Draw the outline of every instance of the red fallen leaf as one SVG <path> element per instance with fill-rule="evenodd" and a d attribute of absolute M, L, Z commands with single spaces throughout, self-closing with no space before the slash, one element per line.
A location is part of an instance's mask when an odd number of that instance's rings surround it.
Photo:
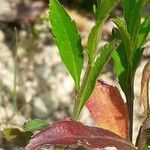
<path fill-rule="evenodd" d="M 35 134 L 30 141 L 30 142 L 25 148 L 25 150 L 33 150 L 38 149 L 43 146 L 45 145 L 56 146 L 83 146 L 87 148 L 100 150 L 101 148 L 108 147 L 106 146 L 112 147 L 112 146 L 117 148 L 117 150 L 135 150 L 135 148 L 132 143 L 130 143 L 121 137 L 107 130 L 101 128 L 91 127 L 84 125 L 81 123 L 71 120 L 64 120 L 66 121 L 62 121 L 54 122 L 53 124 L 46 128 Z"/>
<path fill-rule="evenodd" d="M 98 81 L 96 86 L 93 92 L 86 105 L 88 108 L 90 112 L 93 119 L 94 119 L 98 126 L 99 127 L 110 130 L 111 131 L 125 138 L 126 138 L 127 134 L 127 109 L 126 104 L 124 104 L 123 100 L 117 87 L 112 86 L 107 84 L 102 81 Z"/>

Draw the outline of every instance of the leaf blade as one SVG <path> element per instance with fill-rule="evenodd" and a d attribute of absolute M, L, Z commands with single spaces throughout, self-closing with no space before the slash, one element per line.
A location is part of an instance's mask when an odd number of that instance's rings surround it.
<path fill-rule="evenodd" d="M 122 40 L 124 44 L 127 56 L 128 60 L 130 58 L 131 52 L 131 39 L 130 35 L 127 30 L 125 22 L 119 18 L 115 18 L 114 20 L 113 18 L 113 21 L 116 25 L 118 28 L 118 29 L 120 32 L 122 39 Z"/>
<path fill-rule="evenodd" d="M 70 17 L 61 5 L 57 0 L 51 0 L 50 3 L 49 7 L 50 9 L 49 17 L 51 22 L 52 28 L 52 32 L 55 38 L 55 41 L 59 50 L 62 60 L 64 63 L 66 67 L 72 76 L 75 82 L 76 88 L 79 89 L 80 83 L 80 76 L 83 65 L 83 55 L 82 50 L 81 39 L 79 35 L 75 24 L 71 19 Z"/>
<path fill-rule="evenodd" d="M 124 139 L 117 135 L 107 130 L 105 130 L 101 128 L 91 127 L 84 125 L 81 123 L 71 120 L 67 120 L 65 121 L 61 121 L 53 123 L 52 125 L 45 129 L 44 129 L 38 133 L 33 136 L 30 142 L 25 148 L 25 150 L 32 150 L 40 147 L 44 145 L 59 146 L 74 146 L 72 145 L 79 146 L 84 146 L 84 147 L 92 149 L 96 148 L 98 149 L 103 148 L 107 146 L 113 146 L 117 147 L 118 150 L 135 150 L 135 148 L 132 144 L 128 142 Z"/>
<path fill-rule="evenodd" d="M 126 105 L 123 100 L 117 87 L 112 86 L 107 84 L 102 81 L 98 81 L 93 92 L 88 101 L 86 105 L 89 110 L 92 117 L 99 127 L 109 130 L 125 138 L 127 137 L 127 109 Z"/>
<path fill-rule="evenodd" d="M 25 131 L 29 131 L 33 132 L 41 129 L 47 126 L 48 126 L 48 122 L 45 120 L 37 119 L 33 119 L 35 120 L 27 121 L 29 122 L 25 123 L 24 128 Z"/>
<path fill-rule="evenodd" d="M 93 66 L 95 57 L 95 55 L 98 45 L 98 43 L 100 39 L 102 32 L 103 20 L 102 22 L 100 21 L 97 23 L 96 24 L 92 29 L 89 35 L 88 40 L 87 46 L 89 57 L 89 61 L 91 66 Z"/>
<path fill-rule="evenodd" d="M 132 63 L 133 61 L 132 66 L 132 70 L 134 74 L 138 66 L 141 59 L 142 55 L 144 51 L 144 48 L 139 49 L 141 48 L 138 49 L 136 50 L 133 56 L 134 56 L 133 59 Z"/>
<path fill-rule="evenodd" d="M 78 114 L 80 114 L 81 111 L 86 102 L 90 96 L 94 89 L 96 80 L 101 72 L 102 72 L 104 67 L 107 63 L 108 62 L 117 46 L 115 44 L 111 43 L 109 43 L 104 46 L 102 51 L 100 55 L 96 60 L 93 67 L 92 66 L 91 71 L 88 77 L 88 80 L 86 85 L 82 94 L 82 96 L 78 110 L 79 110 Z"/>
<path fill-rule="evenodd" d="M 98 2 L 98 10 L 99 8 L 98 15 L 97 16 L 98 20 L 104 20 L 108 17 L 110 12 L 112 11 L 119 1 L 120 0 L 98 0 L 97 4 Z"/>
<path fill-rule="evenodd" d="M 142 47 L 145 42 L 148 35 L 150 31 L 150 16 L 148 16 L 148 18 L 147 16 L 142 24 L 141 24 L 139 32 L 135 43 L 136 43 L 135 49 L 136 48 L 137 49 Z"/>
<path fill-rule="evenodd" d="M 115 74 L 116 74 L 119 80 L 119 83 L 121 87 L 125 94 L 127 90 L 128 71 L 128 61 L 126 52 L 124 46 L 123 42 L 121 42 L 117 49 L 113 54 L 112 56 L 114 63 L 115 68 L 114 71 L 115 69 Z"/>
<path fill-rule="evenodd" d="M 141 19 L 142 11 L 147 0 L 137 0 L 137 1 L 132 9 L 133 9 L 131 13 L 131 18 L 130 18 L 131 20 L 129 26 L 129 32 L 131 35 L 132 41 L 136 41 L 135 40 L 138 34 L 141 22 Z"/>
<path fill-rule="evenodd" d="M 126 24 L 128 24 L 129 26 L 131 19 L 130 20 L 131 17 L 131 13 L 132 9 L 134 6 L 136 2 L 136 0 L 122 0 L 123 6 L 123 11 L 125 18 Z"/>
<path fill-rule="evenodd" d="M 89 55 L 90 65 L 93 66 L 95 59 L 95 54 L 97 50 L 99 41 L 100 41 L 101 36 L 102 32 L 102 28 L 105 20 L 106 20 L 109 15 L 109 14 L 117 4 L 120 1 L 118 0 L 97 0 L 97 4 L 96 19 L 96 23 L 95 25 L 92 29 L 89 35 L 88 39 L 88 43 L 87 47 Z"/>

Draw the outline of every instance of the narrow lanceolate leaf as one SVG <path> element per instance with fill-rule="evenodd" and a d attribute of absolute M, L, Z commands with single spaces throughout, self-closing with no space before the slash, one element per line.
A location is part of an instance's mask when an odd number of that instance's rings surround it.
<path fill-rule="evenodd" d="M 145 66 L 143 71 L 141 85 L 141 99 L 143 103 L 145 113 L 148 113 L 146 112 L 150 111 L 149 108 L 149 88 L 150 74 L 150 59 Z"/>
<path fill-rule="evenodd" d="M 114 21 L 114 22 L 118 28 L 118 30 L 119 30 L 124 44 L 125 48 L 128 58 L 129 58 L 131 51 L 131 39 L 130 35 L 127 30 L 126 25 L 124 21 L 118 18 L 116 18 L 112 20 Z"/>
<path fill-rule="evenodd" d="M 112 11 L 119 1 L 120 0 L 97 0 L 97 4 L 98 10 L 97 19 L 100 20 L 105 20 L 109 15 L 111 11 Z"/>
<path fill-rule="evenodd" d="M 95 54 L 98 47 L 98 44 L 100 40 L 102 31 L 103 24 L 105 20 L 109 15 L 109 14 L 117 4 L 120 1 L 118 0 L 97 0 L 96 17 L 96 23 L 95 25 L 92 29 L 89 35 L 88 40 L 88 45 L 87 47 L 89 55 L 90 63 L 91 66 L 93 66 L 95 58 Z"/>
<path fill-rule="evenodd" d="M 136 44 L 135 49 L 137 49 L 143 46 L 145 43 L 147 37 L 150 32 L 150 16 L 148 16 L 148 18 L 147 16 L 142 24 L 141 24 L 139 32 L 135 43 Z"/>
<path fill-rule="evenodd" d="M 114 63 L 115 67 L 114 71 L 115 69 L 115 74 L 116 74 L 119 80 L 119 83 L 123 91 L 126 93 L 127 87 L 128 71 L 128 60 L 127 56 L 123 42 L 121 43 L 120 44 L 117 49 L 113 54 L 112 56 Z"/>
<path fill-rule="evenodd" d="M 131 20 L 129 26 L 129 32 L 131 35 L 132 40 L 135 41 L 136 38 L 138 34 L 141 22 L 141 17 L 142 13 L 146 0 L 137 0 L 137 1 L 133 8 L 131 9 L 133 9 L 130 15 L 131 15 L 131 19 L 130 17 Z"/>
<path fill-rule="evenodd" d="M 137 69 L 139 64 L 141 60 L 144 49 L 145 48 L 140 48 L 138 49 L 134 52 L 133 59 L 132 63 L 133 61 L 132 68 L 134 74 L 136 70 Z"/>
<path fill-rule="evenodd" d="M 90 112 L 93 119 L 94 119 L 98 126 L 99 127 L 110 130 L 111 131 L 125 138 L 127 137 L 127 109 L 126 105 L 123 100 L 117 87 L 112 86 L 107 84 L 102 81 L 98 81 L 95 88 L 86 105 L 88 108 Z"/>
<path fill-rule="evenodd" d="M 122 39 L 122 37 L 119 30 L 117 29 L 119 28 L 114 27 L 112 31 L 112 36 L 113 38 L 121 41 Z"/>
<path fill-rule="evenodd" d="M 88 48 L 89 59 L 90 65 L 93 66 L 95 58 L 95 54 L 97 50 L 99 41 L 100 41 L 100 36 L 101 38 L 103 23 L 105 23 L 100 21 L 96 23 L 96 24 L 92 29 L 89 35 L 88 39 L 87 50 Z"/>
<path fill-rule="evenodd" d="M 81 100 L 80 101 L 79 110 L 78 114 L 79 114 L 81 110 L 90 96 L 94 89 L 95 85 L 95 83 L 99 75 L 103 70 L 104 67 L 107 63 L 111 57 L 113 53 L 117 46 L 115 44 L 109 43 L 110 44 L 106 44 L 103 48 L 100 55 L 96 60 L 96 63 L 95 61 L 93 68 L 92 66 L 91 71 L 89 75 L 88 76 L 87 83 L 82 94 Z"/>
<path fill-rule="evenodd" d="M 68 147 L 77 146 L 84 146 L 85 148 L 94 149 L 100 150 L 101 148 L 108 147 L 116 147 L 117 149 L 118 150 L 135 150 L 135 148 L 132 144 L 128 142 L 124 139 L 114 133 L 111 132 L 107 130 L 101 128 L 91 127 L 84 125 L 81 123 L 71 120 L 67 120 L 65 121 L 61 121 L 53 123 L 52 125 L 47 128 L 44 129 L 38 133 L 33 136 L 30 142 L 26 147 L 25 150 L 34 150 L 41 147 L 45 145 L 56 146 L 70 146 Z"/>
<path fill-rule="evenodd" d="M 123 5 L 123 9 L 126 23 L 127 24 L 129 25 L 131 20 L 130 17 L 131 19 L 131 13 L 134 6 L 136 2 L 136 0 L 122 0 Z"/>
<path fill-rule="evenodd" d="M 51 0 L 50 3 L 50 19 L 52 27 L 52 32 L 54 36 L 56 44 L 57 44 L 62 60 L 72 76 L 75 82 L 76 88 L 79 89 L 80 81 L 80 76 L 83 65 L 83 55 L 82 51 L 81 40 L 76 27 L 75 23 L 71 19 L 67 13 L 61 5 L 57 0 Z"/>
<path fill-rule="evenodd" d="M 34 120 L 29 121 L 26 123 L 25 123 L 24 127 L 25 131 L 29 131 L 33 132 L 41 129 L 49 125 L 47 121 L 45 120 L 38 119 L 34 119 Z"/>

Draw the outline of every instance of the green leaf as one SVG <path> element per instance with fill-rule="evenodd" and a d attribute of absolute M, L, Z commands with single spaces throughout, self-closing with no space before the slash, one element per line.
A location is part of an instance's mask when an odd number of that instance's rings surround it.
<path fill-rule="evenodd" d="M 29 121 L 26 123 L 25 123 L 24 127 L 25 131 L 29 131 L 33 132 L 41 129 L 49 125 L 47 121 L 45 120 L 38 119 L 34 119 L 34 120 Z"/>
<path fill-rule="evenodd" d="M 118 27 L 118 31 L 119 30 L 123 41 L 127 56 L 128 59 L 130 59 L 131 51 L 131 39 L 130 35 L 127 30 L 126 25 L 124 21 L 118 18 L 114 18 L 116 19 L 113 19 L 113 21 L 116 25 Z"/>
<path fill-rule="evenodd" d="M 105 20 L 109 15 L 111 11 L 112 11 L 119 1 L 120 0 L 97 0 L 97 5 L 98 11 L 96 12 L 98 12 L 97 16 L 97 20 Z"/>
<path fill-rule="evenodd" d="M 122 40 L 122 37 L 119 30 L 118 29 L 114 27 L 112 31 L 112 35 L 114 39 L 116 38 L 118 40 Z"/>
<path fill-rule="evenodd" d="M 148 18 L 147 16 L 142 24 L 141 24 L 139 32 L 135 43 L 136 44 L 135 48 L 137 49 L 141 47 L 145 44 L 146 39 L 149 34 L 150 30 L 150 16 L 148 16 Z"/>
<path fill-rule="evenodd" d="M 131 35 L 132 40 L 133 42 L 136 38 L 138 34 L 141 22 L 141 17 L 142 13 L 146 0 L 137 0 L 137 1 L 133 8 L 131 9 L 133 9 L 130 15 L 131 15 L 130 21 L 131 19 L 129 26 L 129 32 Z"/>
<path fill-rule="evenodd" d="M 109 15 L 109 14 L 117 4 L 120 1 L 118 0 L 97 0 L 97 8 L 95 9 L 96 11 L 96 23 L 94 27 L 92 29 L 90 33 L 88 38 L 88 42 L 87 49 L 88 49 L 90 65 L 93 66 L 95 58 L 95 54 L 97 50 L 99 41 L 100 41 L 101 36 L 102 32 L 102 28 L 105 20 Z"/>
<path fill-rule="evenodd" d="M 127 25 L 129 25 L 131 20 L 130 17 L 131 19 L 131 13 L 136 2 L 136 0 L 122 0 L 123 6 L 123 11 L 125 19 Z"/>
<path fill-rule="evenodd" d="M 94 61 L 95 57 L 96 49 L 97 51 L 98 43 L 99 43 L 102 32 L 103 22 L 100 21 L 98 22 L 97 23 L 92 29 L 90 33 L 88 38 L 88 42 L 87 46 L 89 57 L 90 65 L 93 66 Z"/>
<path fill-rule="evenodd" d="M 74 21 L 72 21 L 70 17 L 61 5 L 57 0 L 51 0 L 49 6 L 50 12 L 49 14 L 52 27 L 52 32 L 54 36 L 56 44 L 57 44 L 62 60 L 72 76 L 75 82 L 76 88 L 79 89 L 80 83 L 80 78 L 81 72 L 83 65 L 83 56 L 81 43 L 81 39 L 79 35 L 75 24 Z"/>
<path fill-rule="evenodd" d="M 97 17 L 97 8 L 95 4 L 93 6 L 93 12 L 96 17 Z"/>
<path fill-rule="evenodd" d="M 112 57 L 114 62 L 115 72 L 119 80 L 119 83 L 123 91 L 126 93 L 126 90 L 127 86 L 126 86 L 128 78 L 128 69 L 129 69 L 128 65 L 128 61 L 127 56 L 123 42 L 118 46 L 118 47 L 114 53 L 113 53 Z"/>
<path fill-rule="evenodd" d="M 2 134 L 7 141 L 12 143 L 18 146 L 24 147 L 25 145 L 26 147 L 26 145 L 31 138 L 32 134 L 32 133 L 28 131 L 26 132 L 24 132 L 17 128 L 7 128 L 3 130 L 2 133 Z"/>
<path fill-rule="evenodd" d="M 81 110 L 90 96 L 94 89 L 95 85 L 95 83 L 99 75 L 103 70 L 105 66 L 109 60 L 111 58 L 112 54 L 116 48 L 116 45 L 112 43 L 108 43 L 110 44 L 106 44 L 103 48 L 100 55 L 96 60 L 96 62 L 95 62 L 93 67 L 91 67 L 91 69 L 90 73 L 88 77 L 87 83 L 82 94 L 82 97 L 80 102 L 78 115 L 79 115 Z"/>
<path fill-rule="evenodd" d="M 136 50 L 134 55 L 132 56 L 134 56 L 133 59 L 132 63 L 133 61 L 132 68 L 134 74 L 138 66 L 142 56 L 144 49 L 145 48 L 141 48 L 140 50 L 140 48 Z"/>

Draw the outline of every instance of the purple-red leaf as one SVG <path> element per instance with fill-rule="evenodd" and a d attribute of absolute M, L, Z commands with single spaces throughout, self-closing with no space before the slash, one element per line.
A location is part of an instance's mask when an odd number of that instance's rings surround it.
<path fill-rule="evenodd" d="M 109 131 L 101 128 L 91 127 L 84 125 L 83 124 L 69 119 L 69 120 L 54 122 L 53 124 L 37 133 L 33 136 L 29 143 L 25 148 L 25 150 L 34 150 L 46 145 L 55 146 L 70 146 L 68 147 L 77 146 L 83 146 L 87 148 L 94 149 L 96 148 L 98 150 L 105 147 L 116 147 L 117 149 L 118 150 L 135 150 L 135 148 L 132 143 L 130 143 L 121 137 L 112 132 Z"/>

